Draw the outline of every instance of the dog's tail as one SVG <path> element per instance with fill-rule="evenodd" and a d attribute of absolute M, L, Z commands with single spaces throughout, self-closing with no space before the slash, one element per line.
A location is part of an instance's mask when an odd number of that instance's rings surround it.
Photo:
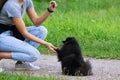
<path fill-rule="evenodd" d="M 88 75 L 92 75 L 93 74 L 92 71 L 92 66 L 89 60 L 86 60 L 86 65 L 88 69 Z"/>
<path fill-rule="evenodd" d="M 83 63 L 82 63 L 80 68 L 79 68 L 81 75 L 85 76 L 94 74 L 92 72 L 92 68 L 91 64 L 89 60 L 87 60 Z"/>

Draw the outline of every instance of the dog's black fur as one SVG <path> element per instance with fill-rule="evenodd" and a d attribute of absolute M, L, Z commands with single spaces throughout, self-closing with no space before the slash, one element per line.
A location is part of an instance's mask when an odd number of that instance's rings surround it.
<path fill-rule="evenodd" d="M 82 56 L 82 53 L 79 45 L 77 41 L 74 37 L 68 37 L 64 42 L 63 40 L 63 45 L 61 49 L 57 49 L 56 51 L 57 51 L 58 60 L 61 61 L 62 73 L 66 75 L 79 76 L 83 76 L 92 75 L 92 68 L 90 63 L 89 60 L 85 61 L 84 60 Z"/>

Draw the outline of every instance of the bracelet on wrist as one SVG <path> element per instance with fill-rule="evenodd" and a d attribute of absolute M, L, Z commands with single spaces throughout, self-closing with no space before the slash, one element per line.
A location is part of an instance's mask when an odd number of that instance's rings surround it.
<path fill-rule="evenodd" d="M 47 11 L 51 13 L 55 11 L 50 10 L 48 6 Z"/>

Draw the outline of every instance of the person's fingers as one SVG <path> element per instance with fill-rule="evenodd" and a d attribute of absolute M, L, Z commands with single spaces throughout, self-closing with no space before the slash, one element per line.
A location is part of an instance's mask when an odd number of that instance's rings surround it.
<path fill-rule="evenodd" d="M 50 3 L 53 8 L 55 8 L 55 4 L 56 3 L 52 2 Z"/>
<path fill-rule="evenodd" d="M 50 50 L 54 52 L 55 54 L 56 52 L 56 50 L 54 48 L 50 47 Z"/>
<path fill-rule="evenodd" d="M 53 8 L 57 7 L 57 3 L 55 1 L 51 1 L 50 4 L 51 7 Z"/>
<path fill-rule="evenodd" d="M 57 47 L 53 46 L 52 47 L 53 49 L 57 49 Z"/>
<path fill-rule="evenodd" d="M 57 49 L 55 46 L 50 43 L 47 42 L 46 46 L 52 51 L 56 53 L 56 49 Z"/>
<path fill-rule="evenodd" d="M 53 52 L 57 52 L 56 51 L 57 48 L 55 46 L 51 45 L 50 47 Z"/>

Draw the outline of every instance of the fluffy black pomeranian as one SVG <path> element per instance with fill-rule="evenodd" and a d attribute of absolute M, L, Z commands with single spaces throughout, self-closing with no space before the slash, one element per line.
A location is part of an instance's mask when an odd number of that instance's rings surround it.
<path fill-rule="evenodd" d="M 83 76 L 92 75 L 92 69 L 90 61 L 88 60 L 85 61 L 82 56 L 82 51 L 81 53 L 80 45 L 79 45 L 77 40 L 73 37 L 68 37 L 64 42 L 63 40 L 63 44 L 61 48 L 62 49 L 56 49 L 58 60 L 59 61 L 61 62 L 62 73 L 65 75 L 78 76 Z"/>

